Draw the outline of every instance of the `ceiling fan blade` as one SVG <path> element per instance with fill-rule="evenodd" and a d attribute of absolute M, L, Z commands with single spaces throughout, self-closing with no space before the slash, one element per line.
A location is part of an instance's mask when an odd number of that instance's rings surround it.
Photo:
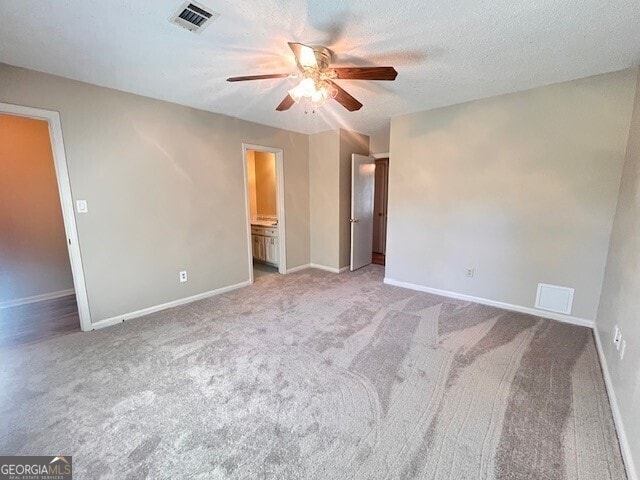
<path fill-rule="evenodd" d="M 373 80 L 394 81 L 397 75 L 397 71 L 392 67 L 339 67 L 331 69 L 336 72 L 338 79 L 365 80 Z"/>
<path fill-rule="evenodd" d="M 288 93 L 287 95 L 277 107 L 276 110 L 279 111 L 285 111 L 289 109 L 295 103 L 291 96 Z"/>
<path fill-rule="evenodd" d="M 290 74 L 267 74 L 263 75 L 244 76 L 236 77 L 231 77 L 226 80 L 229 82 L 236 82 L 243 81 L 260 80 L 269 79 L 282 78 L 286 78 L 290 76 Z"/>
<path fill-rule="evenodd" d="M 318 66 L 317 60 L 313 48 L 303 44 L 294 42 L 287 42 L 293 52 L 297 60 L 298 65 L 303 68 L 307 68 L 312 67 L 317 68 Z"/>
<path fill-rule="evenodd" d="M 337 89 L 338 93 L 334 99 L 349 111 L 356 111 L 360 109 L 363 105 L 357 100 L 347 92 L 334 82 L 329 82 Z"/>

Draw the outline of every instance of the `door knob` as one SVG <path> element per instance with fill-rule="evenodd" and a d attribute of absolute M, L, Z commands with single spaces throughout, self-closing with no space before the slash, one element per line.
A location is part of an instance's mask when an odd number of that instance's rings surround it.
<path fill-rule="evenodd" d="M 350 221 L 350 223 L 358 223 L 358 220 L 356 219 L 351 218 Z"/>

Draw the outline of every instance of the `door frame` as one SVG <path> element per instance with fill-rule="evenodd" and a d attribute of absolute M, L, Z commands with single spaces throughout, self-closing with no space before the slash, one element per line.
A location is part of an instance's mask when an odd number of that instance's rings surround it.
<path fill-rule="evenodd" d="M 351 172 L 350 227 L 350 261 L 349 270 L 352 271 L 356 270 L 372 263 L 372 259 L 373 251 L 372 247 L 373 243 L 373 220 L 374 206 L 375 184 L 375 158 L 371 155 L 354 154 L 351 155 Z M 356 157 L 362 157 L 368 159 L 367 165 L 370 165 L 374 167 L 372 182 L 373 182 L 371 193 L 371 228 L 370 232 L 371 236 L 371 244 L 369 248 L 370 261 L 367 263 L 358 267 L 354 268 L 355 259 L 354 252 L 356 224 L 360 222 L 360 219 L 356 218 L 355 204 L 356 178 Z"/>
<path fill-rule="evenodd" d="M 283 149 L 279 148 L 247 143 L 242 142 L 242 149 L 243 173 L 244 182 L 245 202 L 245 217 L 247 228 L 247 235 L 249 274 L 250 283 L 254 283 L 253 266 L 253 257 L 251 227 L 250 194 L 248 187 L 247 154 L 248 150 L 272 153 L 275 154 L 276 170 L 276 208 L 278 219 L 278 238 L 279 258 L 278 271 L 281 275 L 286 273 L 286 239 L 284 179 L 284 172 Z"/>
<path fill-rule="evenodd" d="M 93 330 L 86 286 L 85 276 L 79 244 L 79 238 L 75 216 L 73 198 L 68 169 L 68 164 L 65 152 L 60 116 L 59 112 L 48 110 L 4 103 L 0 103 L 0 113 L 46 121 L 49 127 L 49 133 L 54 165 L 61 205 L 68 250 L 78 309 L 81 331 Z"/>
<path fill-rule="evenodd" d="M 386 256 L 387 220 L 388 203 L 389 167 L 389 157 L 382 157 L 380 158 L 375 158 L 376 171 L 377 173 L 378 165 L 385 165 L 385 176 L 383 181 L 384 183 L 384 193 L 382 201 L 384 205 L 384 212 L 383 216 L 384 220 L 384 234 L 382 240 L 383 246 L 384 244 L 383 252 L 373 252 L 376 253 L 381 253 Z M 374 185 L 374 228 L 375 226 L 375 196 L 377 193 L 377 189 Z"/>

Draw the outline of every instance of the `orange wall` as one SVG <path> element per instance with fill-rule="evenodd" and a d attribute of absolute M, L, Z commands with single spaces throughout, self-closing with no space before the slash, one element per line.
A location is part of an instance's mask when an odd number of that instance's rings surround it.
<path fill-rule="evenodd" d="M 69 289 L 73 286 L 56 178 L 47 122 L 15 116 L 0 114 L 0 302 Z"/>
<path fill-rule="evenodd" d="M 256 219 L 257 215 L 257 207 L 256 184 L 255 154 L 255 152 L 251 150 L 247 150 L 246 153 L 247 164 L 248 178 L 248 187 L 250 199 L 250 215 L 252 221 Z"/>
<path fill-rule="evenodd" d="M 276 200 L 276 185 L 275 154 L 267 152 L 263 152 L 255 151 L 255 158 L 256 197 L 257 207 L 257 214 L 273 216 L 277 215 Z"/>

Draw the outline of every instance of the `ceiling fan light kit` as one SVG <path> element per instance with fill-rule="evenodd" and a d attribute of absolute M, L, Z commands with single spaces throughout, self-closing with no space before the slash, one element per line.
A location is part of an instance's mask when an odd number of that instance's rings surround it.
<path fill-rule="evenodd" d="M 315 80 L 311 77 L 305 77 L 297 86 L 287 91 L 296 104 L 307 97 L 314 107 L 318 107 L 324 104 L 327 100 L 335 98 L 338 92 L 331 84 L 324 80 Z"/>
<path fill-rule="evenodd" d="M 293 104 L 297 104 L 306 99 L 314 108 L 322 106 L 329 100 L 334 99 L 349 111 L 355 111 L 361 108 L 362 104 L 334 82 L 335 79 L 364 80 L 375 80 L 394 81 L 398 72 L 392 67 L 338 67 L 330 68 L 333 52 L 324 46 L 309 46 L 299 43 L 290 42 L 289 45 L 295 56 L 299 73 L 289 74 L 269 74 L 227 78 L 228 82 L 282 78 L 296 79 L 302 78 L 296 86 L 288 90 L 288 94 L 275 110 L 282 111 L 288 110 Z"/>

